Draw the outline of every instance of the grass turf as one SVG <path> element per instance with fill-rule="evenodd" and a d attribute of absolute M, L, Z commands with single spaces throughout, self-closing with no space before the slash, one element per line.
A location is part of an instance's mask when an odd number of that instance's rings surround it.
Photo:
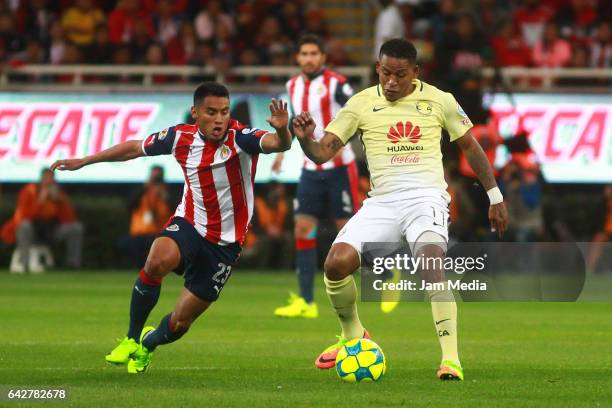
<path fill-rule="evenodd" d="M 316 286 L 321 315 L 317 320 L 277 319 L 272 314 L 273 308 L 283 303 L 288 289 L 295 287 L 295 276 L 288 273 L 249 273 L 238 269 L 228 283 L 219 301 L 200 318 L 189 333 L 178 342 L 158 348 L 148 373 L 136 376 L 128 375 L 124 369 L 106 365 L 103 357 L 126 332 L 130 294 L 135 273 L 99 272 L 77 273 L 50 273 L 39 276 L 17 276 L 0 273 L 0 388 L 67 387 L 70 399 L 61 406 L 277 406 L 481 406 L 608 406 L 612 400 L 610 347 L 612 343 L 611 303 L 468 303 L 460 305 L 460 349 L 466 376 L 466 382 L 441 383 L 434 375 L 440 355 L 429 306 L 425 303 L 403 303 L 393 314 L 383 315 L 375 303 L 360 304 L 361 319 L 386 354 L 389 368 L 381 383 L 345 384 L 338 379 L 334 370 L 318 371 L 313 364 L 316 355 L 333 340 L 339 329 L 319 281 Z M 165 281 L 160 300 L 149 321 L 154 325 L 171 309 L 181 287 L 182 279 L 172 276 Z"/>

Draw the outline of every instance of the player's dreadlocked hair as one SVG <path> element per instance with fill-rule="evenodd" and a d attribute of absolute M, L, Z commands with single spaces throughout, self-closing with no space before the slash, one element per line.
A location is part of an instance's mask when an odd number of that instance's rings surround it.
<path fill-rule="evenodd" d="M 415 46 L 409 41 L 401 38 L 397 38 L 386 41 L 381 47 L 379 53 L 379 60 L 384 55 L 395 58 L 407 59 L 410 63 L 415 64 L 417 59 L 417 52 Z"/>
<path fill-rule="evenodd" d="M 229 98 L 229 92 L 227 88 L 223 85 L 219 83 L 210 81 L 212 82 L 205 82 L 198 86 L 194 93 L 193 98 L 194 106 L 200 103 L 208 96 L 225 97 Z"/>
<path fill-rule="evenodd" d="M 321 53 L 325 54 L 326 52 L 324 43 L 322 39 L 318 35 L 312 34 L 305 34 L 301 36 L 300 37 L 297 44 L 297 49 L 299 53 L 299 51 L 303 45 L 308 44 L 312 44 L 316 45 L 319 49 Z"/>

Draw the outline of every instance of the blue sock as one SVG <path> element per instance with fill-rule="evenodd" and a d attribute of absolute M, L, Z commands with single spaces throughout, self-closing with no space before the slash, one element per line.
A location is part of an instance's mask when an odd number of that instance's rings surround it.
<path fill-rule="evenodd" d="M 314 298 L 314 278 L 317 268 L 317 261 L 316 242 L 314 239 L 302 240 L 297 239 L 296 242 L 297 251 L 296 258 L 297 273 L 300 292 L 300 296 L 304 298 L 307 303 L 312 303 Z"/>
<path fill-rule="evenodd" d="M 130 322 L 127 337 L 134 339 L 139 343 L 142 330 L 150 313 L 156 304 L 159 298 L 161 290 L 161 279 L 156 279 L 148 277 L 142 269 L 135 283 L 132 293 L 130 308 Z"/>
<path fill-rule="evenodd" d="M 170 321 L 172 313 L 170 313 L 163 317 L 158 326 L 155 330 L 150 332 L 145 338 L 142 343 L 151 353 L 157 346 L 171 343 L 181 338 L 188 330 L 182 330 L 172 331 L 170 325 Z"/>

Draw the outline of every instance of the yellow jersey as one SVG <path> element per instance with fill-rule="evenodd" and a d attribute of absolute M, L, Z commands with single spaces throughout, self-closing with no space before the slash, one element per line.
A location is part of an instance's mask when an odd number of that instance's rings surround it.
<path fill-rule="evenodd" d="M 359 134 L 363 145 L 370 174 L 371 182 L 370 196 L 377 196 L 395 192 L 419 189 L 439 189 L 447 197 L 441 150 L 441 137 L 442 129 L 446 129 L 450 136 L 450 141 L 454 141 L 463 136 L 473 125 L 452 94 L 444 92 L 433 86 L 419 80 L 414 80 L 415 90 L 410 94 L 391 103 L 385 98 L 379 85 L 368 88 L 352 96 L 325 130 L 336 135 L 345 145 L 353 135 Z"/>

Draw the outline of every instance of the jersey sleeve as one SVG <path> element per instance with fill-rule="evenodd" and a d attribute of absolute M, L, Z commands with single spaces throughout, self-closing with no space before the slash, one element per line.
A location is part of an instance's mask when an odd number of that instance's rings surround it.
<path fill-rule="evenodd" d="M 356 132 L 359 127 L 359 113 L 357 109 L 357 103 L 354 98 L 351 98 L 343 108 L 339 110 L 336 116 L 328 125 L 324 130 L 334 134 L 343 142 L 341 143 L 346 144 Z"/>
<path fill-rule="evenodd" d="M 336 102 L 341 106 L 344 106 L 350 98 L 354 93 L 354 92 L 350 84 L 346 81 L 337 83 L 334 97 Z"/>
<path fill-rule="evenodd" d="M 443 126 L 447 131 L 449 133 L 451 142 L 456 140 L 463 136 L 467 131 L 473 127 L 472 123 L 462 108 L 451 93 L 446 93 L 442 101 L 443 111 Z"/>
<path fill-rule="evenodd" d="M 176 133 L 175 127 L 173 126 L 152 134 L 143 140 L 142 147 L 143 153 L 148 156 L 167 155 L 172 154 Z"/>
<path fill-rule="evenodd" d="M 236 137 L 235 139 L 237 144 L 241 149 L 247 153 L 252 155 L 254 154 L 265 153 L 262 148 L 261 145 L 264 136 L 269 133 L 269 132 L 255 128 L 250 128 L 245 127 L 236 130 Z"/>

